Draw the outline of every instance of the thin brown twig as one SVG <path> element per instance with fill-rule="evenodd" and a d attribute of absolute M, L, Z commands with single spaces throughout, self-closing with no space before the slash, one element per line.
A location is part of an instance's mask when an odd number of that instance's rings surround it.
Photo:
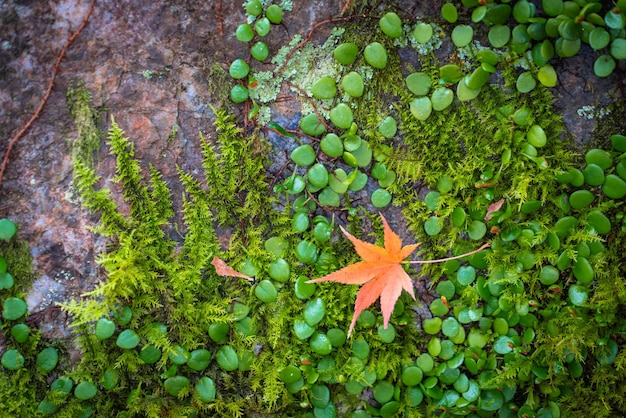
<path fill-rule="evenodd" d="M 28 122 L 13 136 L 9 142 L 0 167 L 0 188 L 2 185 L 3 177 L 7 167 L 11 151 L 20 138 L 24 135 L 33 123 L 39 116 L 48 99 L 51 94 L 56 76 L 59 70 L 60 64 L 66 54 L 67 50 L 87 24 L 90 16 L 94 9 L 96 0 L 92 0 L 89 10 L 78 28 L 68 39 L 66 43 L 61 50 L 57 58 L 53 67 L 52 75 L 45 94 L 36 110 Z"/>
<path fill-rule="evenodd" d="M 315 104 L 311 101 L 309 97 L 304 90 L 303 90 L 298 86 L 288 81 L 287 80 L 288 85 L 292 88 L 294 88 L 299 91 L 299 92 L 309 103 L 312 106 L 314 114 L 318 117 L 319 124 L 323 124 L 326 129 L 327 130 L 331 130 L 330 126 L 326 123 L 325 119 L 320 115 Z"/>
<path fill-rule="evenodd" d="M 224 36 L 223 22 L 222 9 L 222 0 L 219 0 L 216 9 L 216 14 L 220 36 Z"/>

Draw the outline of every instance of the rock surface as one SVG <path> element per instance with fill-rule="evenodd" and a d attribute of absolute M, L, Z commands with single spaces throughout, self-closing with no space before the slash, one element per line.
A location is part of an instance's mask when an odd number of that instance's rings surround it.
<path fill-rule="evenodd" d="M 13 150 L 9 167 L 0 190 L 0 217 L 9 217 L 19 224 L 21 238 L 30 242 L 37 278 L 28 297 L 29 311 L 33 314 L 92 289 L 105 276 L 95 262 L 95 256 L 104 249 L 105 241 L 87 229 L 96 220 L 73 202 L 70 189 L 71 169 L 70 144 L 76 137 L 75 127 L 65 102 L 65 91 L 82 80 L 93 96 L 93 105 L 102 107 L 102 128 L 106 131 L 111 115 L 136 145 L 136 154 L 146 167 L 151 164 L 161 171 L 173 190 L 173 196 L 180 196 L 176 165 L 189 172 L 200 173 L 199 131 L 212 138 L 212 112 L 209 105 L 215 101 L 209 90 L 208 69 L 216 62 L 226 69 L 233 58 L 247 58 L 248 51 L 234 37 L 234 30 L 245 18 L 240 2 L 195 0 L 150 2 L 134 0 L 99 0 L 87 26 L 69 49 L 60 69 L 54 88 L 42 114 Z M 0 3 L 0 152 L 4 151 L 9 140 L 31 116 L 43 96 L 50 78 L 53 64 L 70 34 L 79 26 L 90 5 L 88 0 L 59 0 L 48 2 L 8 0 Z M 589 140 L 594 121 L 578 114 L 583 105 L 602 107 L 611 102 L 607 92 L 617 85 L 616 75 L 601 81 L 591 74 L 593 58 L 588 51 L 580 57 L 557 63 L 561 81 L 555 90 L 557 108 L 562 111 L 570 132 L 582 142 Z M 294 11 L 285 14 L 284 25 L 273 33 L 268 42 L 271 49 L 284 44 L 296 33 L 306 34 L 316 22 L 338 14 L 344 1 L 294 1 Z M 414 2 L 401 2 L 407 12 L 415 16 L 437 16 L 441 1 L 417 8 Z M 108 182 L 113 176 L 114 160 L 103 151 L 99 156 L 100 175 Z M 66 318 L 56 309 L 49 315 L 40 315 L 42 323 Z M 47 327 L 45 336 L 66 336 L 62 327 Z"/>

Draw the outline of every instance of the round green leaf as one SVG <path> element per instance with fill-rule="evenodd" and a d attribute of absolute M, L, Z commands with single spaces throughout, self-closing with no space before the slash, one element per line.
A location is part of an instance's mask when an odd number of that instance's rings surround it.
<path fill-rule="evenodd" d="M 40 352 L 37 356 L 37 366 L 46 372 L 52 371 L 58 363 L 59 356 L 56 348 L 52 347 L 47 347 Z"/>
<path fill-rule="evenodd" d="M 340 103 L 330 110 L 329 116 L 332 123 L 339 128 L 344 129 L 348 129 L 352 126 L 353 120 L 353 113 L 349 106 L 344 103 Z"/>
<path fill-rule="evenodd" d="M 271 281 L 267 280 L 263 280 L 255 286 L 255 294 L 258 299 L 265 303 L 271 303 L 276 301 L 278 293 L 275 287 Z"/>
<path fill-rule="evenodd" d="M 325 355 L 329 354 L 332 350 L 332 345 L 328 337 L 325 333 L 318 332 L 314 332 L 309 341 L 309 345 L 312 351 L 320 355 Z"/>
<path fill-rule="evenodd" d="M 270 22 L 274 24 L 280 24 L 282 21 L 282 9 L 279 5 L 275 4 L 272 4 L 267 7 L 265 11 L 265 15 Z"/>
<path fill-rule="evenodd" d="M 562 13 L 564 7 L 563 0 L 541 0 L 541 6 L 546 15 L 554 17 Z"/>
<path fill-rule="evenodd" d="M 23 299 L 15 297 L 10 297 L 5 299 L 3 303 L 3 310 L 2 315 L 4 319 L 9 321 L 16 320 L 20 318 L 26 314 L 27 310 L 27 304 Z"/>
<path fill-rule="evenodd" d="M 499 354 L 505 354 L 509 353 L 513 350 L 514 344 L 513 340 L 509 337 L 505 335 L 500 335 L 495 341 L 493 346 L 494 350 Z"/>
<path fill-rule="evenodd" d="M 227 371 L 233 371 L 237 369 L 239 364 L 238 358 L 237 354 L 233 348 L 228 345 L 224 345 L 219 348 L 216 354 L 216 360 L 219 366 L 223 369 Z"/>
<path fill-rule="evenodd" d="M 432 38 L 433 34 L 433 29 L 431 25 L 426 23 L 421 23 L 417 24 L 413 31 L 413 35 L 417 42 L 421 44 L 425 44 Z"/>
<path fill-rule="evenodd" d="M 112 390 L 118 385 L 119 381 L 119 372 L 115 369 L 109 368 L 105 370 L 100 381 L 101 385 L 107 390 Z"/>
<path fill-rule="evenodd" d="M 352 71 L 345 75 L 342 80 L 342 89 L 352 97 L 361 97 L 364 92 L 364 85 L 363 80 L 360 74 L 356 72 Z"/>
<path fill-rule="evenodd" d="M 624 11 L 617 8 L 608 11 L 605 16 L 604 20 L 608 28 L 615 30 L 619 30 L 623 29 L 626 25 L 626 16 L 624 16 Z"/>
<path fill-rule="evenodd" d="M 438 217 L 433 215 L 424 223 L 424 228 L 426 233 L 431 236 L 437 235 L 443 228 L 443 224 L 442 219 Z"/>
<path fill-rule="evenodd" d="M 571 303 L 576 306 L 581 306 L 585 305 L 588 299 L 588 295 L 589 291 L 587 287 L 577 284 L 575 284 L 569 287 L 568 296 Z"/>
<path fill-rule="evenodd" d="M 592 163 L 587 165 L 583 171 L 584 178 L 586 183 L 591 186 L 599 186 L 603 184 L 605 180 L 605 176 L 604 171 L 600 165 Z"/>
<path fill-rule="evenodd" d="M 551 285 L 557 282 L 559 278 L 560 274 L 557 268 L 551 265 L 547 265 L 542 267 L 539 277 L 540 282 L 544 285 Z"/>
<path fill-rule="evenodd" d="M 289 365 L 279 372 L 279 377 L 282 382 L 286 384 L 293 383 L 297 381 L 302 377 L 301 370 L 293 365 Z"/>
<path fill-rule="evenodd" d="M 243 23 L 238 26 L 235 32 L 235 35 L 238 40 L 242 42 L 250 42 L 254 37 L 254 32 L 250 24 L 246 23 Z"/>
<path fill-rule="evenodd" d="M 611 39 L 610 35 L 604 28 L 600 27 L 595 27 L 589 34 L 588 44 L 595 50 L 600 50 L 608 46 Z"/>
<path fill-rule="evenodd" d="M 479 90 L 489 81 L 490 77 L 490 72 L 486 71 L 481 67 L 477 67 L 474 71 L 469 77 L 464 77 L 463 81 L 470 90 Z"/>
<path fill-rule="evenodd" d="M 191 386 L 191 384 L 188 378 L 183 376 L 176 376 L 170 377 L 165 380 L 164 385 L 165 390 L 172 396 L 177 397 L 180 393 L 182 391 L 187 388 Z"/>
<path fill-rule="evenodd" d="M 392 199 L 392 195 L 386 189 L 379 188 L 374 191 L 371 196 L 371 202 L 373 206 L 378 208 L 382 208 L 386 206 L 390 203 Z"/>
<path fill-rule="evenodd" d="M 18 350 L 13 349 L 9 349 L 4 352 L 0 361 L 0 364 L 7 369 L 12 371 L 17 370 L 24 365 L 24 358 Z"/>
<path fill-rule="evenodd" d="M 555 50 L 556 54 L 560 57 L 572 57 L 577 54 L 580 49 L 581 45 L 581 39 L 570 40 L 560 37 L 555 42 Z"/>
<path fill-rule="evenodd" d="M 379 69 L 384 69 L 387 65 L 388 58 L 387 53 L 383 45 L 377 42 L 373 42 L 366 46 L 364 53 L 364 57 L 367 63 L 373 67 Z"/>
<path fill-rule="evenodd" d="M 426 120 L 432 112 L 432 104 L 430 98 L 426 97 L 420 97 L 412 100 L 410 104 L 410 110 L 414 117 L 419 120 L 422 121 Z"/>
<path fill-rule="evenodd" d="M 472 100 L 480 94 L 481 88 L 471 89 L 467 86 L 467 82 L 469 81 L 470 75 L 466 75 L 461 82 L 457 83 L 457 96 L 460 101 L 467 101 Z"/>
<path fill-rule="evenodd" d="M 373 388 L 373 395 L 375 400 L 381 404 L 385 404 L 392 399 L 395 389 L 392 383 L 388 381 L 384 380 L 377 383 Z"/>
<path fill-rule="evenodd" d="M 319 79 L 312 87 L 311 91 L 314 97 L 321 99 L 330 99 L 335 96 L 337 91 L 334 79 L 326 76 Z"/>
<path fill-rule="evenodd" d="M 527 93 L 533 90 L 536 86 L 536 82 L 530 71 L 527 71 L 520 74 L 517 79 L 516 86 L 517 90 L 522 93 Z"/>
<path fill-rule="evenodd" d="M 308 166 L 312 164 L 315 160 L 316 154 L 314 148 L 309 144 L 305 144 L 299 146 L 292 151 L 290 156 L 293 162 L 300 166 Z"/>
<path fill-rule="evenodd" d="M 303 132 L 309 135 L 314 136 L 318 136 L 324 133 L 326 129 L 323 123 L 319 121 L 318 117 L 313 113 L 312 113 L 300 119 L 299 125 Z"/>
<path fill-rule="evenodd" d="M 231 100 L 235 103 L 241 103 L 246 101 L 249 97 L 249 92 L 248 90 L 245 86 L 238 84 L 234 86 L 233 86 L 230 93 L 231 97 Z"/>
<path fill-rule="evenodd" d="M 605 195 L 612 199 L 620 199 L 626 196 L 626 182 L 619 177 L 612 174 L 606 176 L 605 182 L 602 187 L 602 190 Z"/>
<path fill-rule="evenodd" d="M 401 376 L 401 380 L 404 385 L 409 387 L 418 385 L 422 381 L 423 377 L 423 371 L 418 367 L 414 366 L 410 366 L 405 368 L 402 372 Z"/>
<path fill-rule="evenodd" d="M 488 38 L 491 44 L 495 48 L 500 48 L 506 45 L 510 41 L 511 32 L 510 28 L 505 25 L 499 24 L 491 27 L 488 33 Z"/>
<path fill-rule="evenodd" d="M 580 282 L 578 283 L 586 284 L 591 282 L 595 276 L 595 274 L 590 262 L 585 258 L 579 255 L 579 257 L 574 262 L 572 270 L 574 277 Z"/>
<path fill-rule="evenodd" d="M 527 23 L 533 14 L 533 9 L 530 3 L 526 0 L 521 0 L 514 4 L 513 11 L 513 15 L 516 21 L 520 23 Z"/>
<path fill-rule="evenodd" d="M 258 16 L 262 13 L 263 9 L 262 3 L 258 0 L 249 0 L 246 4 L 245 9 L 246 13 L 251 16 Z"/>
<path fill-rule="evenodd" d="M 95 328 L 95 334 L 97 338 L 103 340 L 107 339 L 113 335 L 115 331 L 115 323 L 107 318 L 102 318 L 97 321 Z"/>
<path fill-rule="evenodd" d="M 16 226 L 13 222 L 8 219 L 4 218 L 0 219 L 0 239 L 3 240 L 9 240 L 14 236 L 17 231 L 17 227 Z"/>
<path fill-rule="evenodd" d="M 303 263 L 308 264 L 314 263 L 317 259 L 317 246 L 313 242 L 306 240 L 301 240 L 297 245 L 295 249 L 295 253 L 296 257 L 299 261 Z"/>
<path fill-rule="evenodd" d="M 259 41 L 253 45 L 250 50 L 252 57 L 260 61 L 262 61 L 266 59 L 269 55 L 269 49 L 266 43 L 262 41 Z"/>
<path fill-rule="evenodd" d="M 126 329 L 119 334 L 116 343 L 117 346 L 124 349 L 133 349 L 139 344 L 140 340 L 139 335 L 135 331 L 130 329 Z"/>
<path fill-rule="evenodd" d="M 196 349 L 191 352 L 187 361 L 187 366 L 196 371 L 201 371 L 205 369 L 209 365 L 211 358 L 211 354 L 208 350 L 204 349 Z"/>
<path fill-rule="evenodd" d="M 186 349 L 179 345 L 173 345 L 173 351 L 169 352 L 168 355 L 169 360 L 173 363 L 177 365 L 183 365 L 188 361 L 190 354 Z"/>
<path fill-rule="evenodd" d="M 501 392 L 497 390 L 485 390 L 480 393 L 480 398 L 478 404 L 480 409 L 487 411 L 497 411 L 503 406 L 504 402 L 504 398 Z"/>
<path fill-rule="evenodd" d="M 438 333 L 441 329 L 442 323 L 442 319 L 438 317 L 433 317 L 435 318 L 428 318 L 424 319 L 422 323 L 422 327 L 425 333 L 427 334 L 434 335 Z"/>
<path fill-rule="evenodd" d="M 236 59 L 230 64 L 229 72 L 232 78 L 237 79 L 241 79 L 245 77 L 249 74 L 250 69 L 248 64 L 242 59 Z"/>
<path fill-rule="evenodd" d="M 587 206 L 593 202 L 595 198 L 594 194 L 587 190 L 577 190 L 570 195 L 569 200 L 571 207 L 575 209 L 581 209 Z"/>
<path fill-rule="evenodd" d="M 310 337 L 315 331 L 315 327 L 313 327 L 308 324 L 303 320 L 296 319 L 293 326 L 294 333 L 299 340 L 304 340 Z"/>
<path fill-rule="evenodd" d="M 442 321 L 441 328 L 443 334 L 450 338 L 455 337 L 459 332 L 461 327 L 456 318 L 452 317 L 449 317 Z"/>
<path fill-rule="evenodd" d="M 333 133 L 329 133 L 322 139 L 320 143 L 320 147 L 324 153 L 331 157 L 338 157 L 342 155 L 344 150 L 342 141 L 337 135 Z"/>
<path fill-rule="evenodd" d="M 454 23 L 457 21 L 458 17 L 458 12 L 455 5 L 451 3 L 446 3 L 442 6 L 441 13 L 442 17 L 448 22 L 450 23 Z"/>
<path fill-rule="evenodd" d="M 474 282 L 476 278 L 476 272 L 474 267 L 470 266 L 463 266 L 458 269 L 457 274 L 457 279 L 459 283 L 464 286 L 467 286 Z"/>
<path fill-rule="evenodd" d="M 610 49 L 610 53 L 615 59 L 620 60 L 626 59 L 626 39 L 622 38 L 615 38 L 611 43 Z"/>
<path fill-rule="evenodd" d="M 557 82 L 557 74 L 553 67 L 549 63 L 539 68 L 537 76 L 541 84 L 547 87 L 554 87 Z"/>
<path fill-rule="evenodd" d="M 385 343 L 390 343 L 394 340 L 396 335 L 395 328 L 390 322 L 386 328 L 382 325 L 379 326 L 377 330 L 379 338 Z"/>
<path fill-rule="evenodd" d="M 146 345 L 141 349 L 140 354 L 140 359 L 146 364 L 152 364 L 156 363 L 160 359 L 162 355 L 162 351 L 158 348 L 153 345 Z"/>
<path fill-rule="evenodd" d="M 333 53 L 334 58 L 341 64 L 345 65 L 349 65 L 353 63 L 356 59 L 358 52 L 358 47 L 353 43 L 342 43 L 336 47 Z"/>
<path fill-rule="evenodd" d="M 74 392 L 75 397 L 80 400 L 87 400 L 93 398 L 97 393 L 97 389 L 96 385 L 91 382 L 84 381 L 76 385 Z"/>
<path fill-rule="evenodd" d="M 283 258 L 279 258 L 270 263 L 268 270 L 268 275 L 274 280 L 281 282 L 285 282 L 289 279 L 290 275 L 290 268 L 288 263 Z"/>
<path fill-rule="evenodd" d="M 603 54 L 596 59 L 594 63 L 594 74 L 599 77 L 608 77 L 614 70 L 616 66 L 616 63 L 612 56 L 608 54 Z"/>
<path fill-rule="evenodd" d="M 396 135 L 397 131 L 397 124 L 394 118 L 388 115 L 380 124 L 378 128 L 379 133 L 384 137 L 388 139 L 392 138 Z"/>
<path fill-rule="evenodd" d="M 340 204 L 340 198 L 338 194 L 330 187 L 326 187 L 319 193 L 318 198 L 319 203 L 323 206 L 338 207 Z"/>
<path fill-rule="evenodd" d="M 547 142 L 547 137 L 542 127 L 538 125 L 532 125 L 529 129 L 526 135 L 527 142 L 536 148 L 540 148 L 545 146 Z"/>
<path fill-rule="evenodd" d="M 271 26 L 270 20 L 264 17 L 263 18 L 257 19 L 254 24 L 254 28 L 257 34 L 258 35 L 262 37 L 266 36 L 270 32 Z"/>
<path fill-rule="evenodd" d="M 309 183 L 318 188 L 326 187 L 328 183 L 329 176 L 325 166 L 320 163 L 318 163 L 311 166 L 307 173 L 307 176 Z"/>
<path fill-rule="evenodd" d="M 611 143 L 613 148 L 618 151 L 622 152 L 626 152 L 626 136 L 618 134 L 615 134 L 611 136 Z"/>
<path fill-rule="evenodd" d="M 15 339 L 17 343 L 23 343 L 28 339 L 30 332 L 30 328 L 28 325 L 21 323 L 22 324 L 17 324 L 12 326 L 11 329 L 11 334 Z"/>
<path fill-rule="evenodd" d="M 436 111 L 440 111 L 445 109 L 449 107 L 453 100 L 454 94 L 452 90 L 448 88 L 444 87 L 440 87 L 435 89 L 431 96 L 432 109 Z"/>
<path fill-rule="evenodd" d="M 314 298 L 316 299 L 311 300 L 306 303 L 303 311 L 303 315 L 306 322 L 312 327 L 319 323 L 323 318 L 325 314 L 325 305 L 323 299 L 319 298 Z"/>
<path fill-rule="evenodd" d="M 392 38 L 399 38 L 402 34 L 402 24 L 401 20 L 397 14 L 393 12 L 388 12 L 379 20 L 379 25 L 383 33 Z"/>
<path fill-rule="evenodd" d="M 473 37 L 473 28 L 468 25 L 457 25 L 453 30 L 451 36 L 453 42 L 458 48 L 463 47 L 467 45 L 472 41 Z"/>
<path fill-rule="evenodd" d="M 601 212 L 596 210 L 590 212 L 587 216 L 587 220 L 589 224 L 595 229 L 598 234 L 606 234 L 611 231 L 611 223 L 609 219 Z"/>
<path fill-rule="evenodd" d="M 216 387 L 214 381 L 210 378 L 206 376 L 202 376 L 196 383 L 194 387 L 194 391 L 203 402 L 211 402 L 215 399 L 216 395 Z"/>
<path fill-rule="evenodd" d="M 58 378 L 50 384 L 50 389 L 54 391 L 63 392 L 61 393 L 69 394 L 71 391 L 73 387 L 73 382 L 70 378 L 66 377 L 63 376 Z"/>
<path fill-rule="evenodd" d="M 486 233 L 487 228 L 485 224 L 483 222 L 476 220 L 474 220 L 468 227 L 468 233 L 469 237 L 473 240 L 479 240 L 483 238 Z"/>
<path fill-rule="evenodd" d="M 418 96 L 422 96 L 427 95 L 431 87 L 431 78 L 427 74 L 420 72 L 416 72 L 418 73 L 413 73 L 408 76 L 405 81 L 408 88 L 412 93 Z"/>

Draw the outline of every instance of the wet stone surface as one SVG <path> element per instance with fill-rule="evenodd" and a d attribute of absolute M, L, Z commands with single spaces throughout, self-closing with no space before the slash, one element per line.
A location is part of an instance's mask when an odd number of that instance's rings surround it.
<path fill-rule="evenodd" d="M 54 303 L 68 300 L 94 288 L 105 277 L 95 262 L 95 256 L 104 250 L 106 241 L 89 230 L 97 219 L 75 204 L 71 191 L 71 167 L 70 146 L 77 134 L 64 99 L 68 87 L 82 81 L 93 96 L 93 105 L 101 109 L 102 129 L 106 131 L 112 116 L 135 144 L 135 152 L 145 170 L 151 164 L 161 171 L 172 190 L 175 207 L 179 207 L 180 187 L 175 166 L 201 177 L 200 131 L 210 140 L 216 137 L 211 124 L 214 118 L 209 105 L 217 99 L 211 96 L 209 69 L 216 62 L 225 69 L 234 58 L 247 58 L 249 51 L 234 38 L 235 28 L 245 19 L 241 2 L 188 0 L 149 2 L 134 0 L 99 0 L 87 26 L 69 49 L 60 67 L 52 93 L 40 117 L 14 148 L 0 193 L 0 217 L 9 217 L 20 225 L 19 236 L 31 244 L 36 279 L 27 298 L 30 315 L 41 313 L 33 319 L 41 323 L 64 322 L 66 317 L 54 307 Z M 70 34 L 77 29 L 91 3 L 85 0 L 58 0 L 47 2 L 7 0 L 0 3 L 0 151 L 4 152 L 9 140 L 31 116 L 46 91 L 54 61 Z M 580 142 L 588 141 L 595 121 L 579 114 L 583 105 L 599 108 L 610 103 L 615 77 L 599 80 L 591 74 L 593 58 L 588 50 L 578 57 L 556 62 L 561 83 L 555 88 L 556 106 L 563 113 L 569 132 Z M 285 14 L 284 23 L 267 38 L 272 51 L 285 44 L 297 33 L 306 35 L 315 23 L 338 14 L 344 1 L 294 1 L 294 11 Z M 401 10 L 412 16 L 437 16 L 441 2 L 400 1 Z M 103 147 L 98 157 L 98 168 L 104 185 L 113 189 L 113 195 L 119 197 L 119 192 L 111 182 L 114 175 L 114 160 Z M 276 121 L 287 128 L 294 127 L 299 110 L 295 101 L 280 105 Z M 288 146 L 270 136 L 275 145 L 276 161 L 268 171 L 277 174 L 287 161 Z M 63 326 L 44 326 L 44 337 L 64 337 L 68 335 Z M 394 229 L 402 230 L 399 216 L 386 215 Z M 320 38 L 331 29 L 321 28 Z"/>

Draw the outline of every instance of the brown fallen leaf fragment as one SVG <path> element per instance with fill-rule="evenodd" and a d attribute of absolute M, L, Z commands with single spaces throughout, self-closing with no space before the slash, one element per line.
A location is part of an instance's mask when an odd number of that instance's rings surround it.
<path fill-rule="evenodd" d="M 215 267 L 217 275 L 242 278 L 246 279 L 250 281 L 254 281 L 255 280 L 251 277 L 239 272 L 228 266 L 226 262 L 215 256 L 211 263 Z"/>

